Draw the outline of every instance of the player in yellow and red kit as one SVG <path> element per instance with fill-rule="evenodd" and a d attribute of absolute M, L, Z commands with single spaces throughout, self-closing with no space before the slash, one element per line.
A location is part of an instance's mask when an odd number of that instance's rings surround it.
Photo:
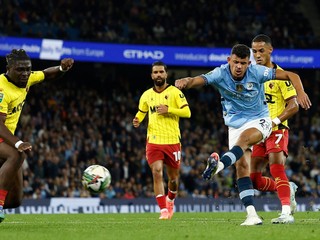
<path fill-rule="evenodd" d="M 41 71 L 31 71 L 32 65 L 31 60 L 27 53 L 22 49 L 14 49 L 6 56 L 7 68 L 7 72 L 0 75 L 0 223 L 5 217 L 3 208 L 15 208 L 20 206 L 23 196 L 23 183 L 22 164 L 25 158 L 25 151 L 29 151 L 33 148 L 30 143 L 21 141 L 18 137 L 14 135 L 25 100 L 30 87 L 46 79 L 47 80 L 59 78 L 72 67 L 74 60 L 70 58 L 62 59 L 59 66 L 51 67 Z"/>
<path fill-rule="evenodd" d="M 289 182 L 285 172 L 285 162 L 288 155 L 288 146 L 289 134 L 288 119 L 298 112 L 299 108 L 297 101 L 297 92 L 290 81 L 271 80 L 264 84 L 265 90 L 265 94 L 270 114 L 273 124 L 272 133 L 264 142 L 254 146 L 253 149 L 251 163 L 251 177 L 254 187 L 260 191 L 276 191 L 280 200 L 282 207 L 282 212 L 280 216 L 271 220 L 272 223 L 293 223 L 294 219 L 292 215 L 296 209 L 295 192 L 297 187 L 293 182 Z M 273 50 L 271 39 L 267 35 L 259 34 L 252 41 L 252 50 L 254 58 L 257 64 L 266 66 L 271 68 L 282 69 L 271 61 L 271 54 Z M 266 167 L 269 162 L 270 172 L 274 180 L 268 177 L 262 176 L 262 172 Z"/>
<path fill-rule="evenodd" d="M 179 121 L 180 117 L 186 118 L 190 118 L 191 112 L 187 101 L 183 93 L 176 87 L 168 84 L 166 80 L 168 75 L 167 70 L 167 66 L 162 62 L 159 61 L 152 64 L 151 77 L 154 83 L 154 87 L 147 90 L 140 96 L 138 111 L 133 120 L 133 126 L 138 128 L 148 112 L 148 124 L 147 133 L 146 154 L 147 160 L 152 172 L 154 192 L 160 211 L 160 219 L 164 220 L 171 219 L 173 213 L 174 201 L 177 195 L 179 180 L 179 173 L 181 158 L 181 150 Z M 168 193 L 166 197 L 164 186 L 163 176 L 164 165 L 166 165 L 168 180 Z"/>

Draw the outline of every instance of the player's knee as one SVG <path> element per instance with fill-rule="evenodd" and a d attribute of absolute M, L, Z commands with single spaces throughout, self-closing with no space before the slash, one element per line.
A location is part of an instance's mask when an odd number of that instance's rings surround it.
<path fill-rule="evenodd" d="M 159 169 L 153 169 L 152 171 L 153 177 L 154 179 L 158 179 L 163 177 L 163 172 L 162 174 L 163 171 Z"/>

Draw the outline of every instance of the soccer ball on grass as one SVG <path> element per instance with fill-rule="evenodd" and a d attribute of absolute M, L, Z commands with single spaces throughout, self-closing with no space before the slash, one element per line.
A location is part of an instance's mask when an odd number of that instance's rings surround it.
<path fill-rule="evenodd" d="M 85 189 L 89 190 L 92 193 L 98 193 L 102 192 L 110 185 L 111 181 L 111 175 L 108 169 L 100 165 L 92 165 L 90 166 L 84 170 L 82 178 L 82 183 Z"/>

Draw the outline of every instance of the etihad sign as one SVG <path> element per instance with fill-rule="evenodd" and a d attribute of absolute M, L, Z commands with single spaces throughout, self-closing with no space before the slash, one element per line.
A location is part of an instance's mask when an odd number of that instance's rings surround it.
<path fill-rule="evenodd" d="M 164 58 L 164 52 L 162 51 L 156 50 L 152 51 L 132 49 L 127 49 L 123 51 L 123 56 L 128 59 L 147 59 L 160 60 Z"/>

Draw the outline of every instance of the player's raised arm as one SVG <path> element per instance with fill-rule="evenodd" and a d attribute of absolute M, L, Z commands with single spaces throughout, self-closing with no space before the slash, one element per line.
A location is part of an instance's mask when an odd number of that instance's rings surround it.
<path fill-rule="evenodd" d="M 55 79 L 61 77 L 65 73 L 71 69 L 74 63 L 74 59 L 70 58 L 64 58 L 66 59 L 62 59 L 60 65 L 58 66 L 50 67 L 43 70 L 46 79 Z"/>
<path fill-rule="evenodd" d="M 297 98 L 298 102 L 301 106 L 303 108 L 306 110 L 310 108 L 312 104 L 307 94 L 305 93 L 302 82 L 298 74 L 288 71 L 282 71 L 284 70 L 277 69 L 276 72 L 276 79 L 283 80 L 290 80 L 293 84 L 296 90 L 298 95 Z"/>
<path fill-rule="evenodd" d="M 197 77 L 189 77 L 178 79 L 175 82 L 175 86 L 180 89 L 184 89 L 195 88 L 200 87 L 205 85 L 205 81 L 203 77 L 199 76 L 195 76 Z"/>

